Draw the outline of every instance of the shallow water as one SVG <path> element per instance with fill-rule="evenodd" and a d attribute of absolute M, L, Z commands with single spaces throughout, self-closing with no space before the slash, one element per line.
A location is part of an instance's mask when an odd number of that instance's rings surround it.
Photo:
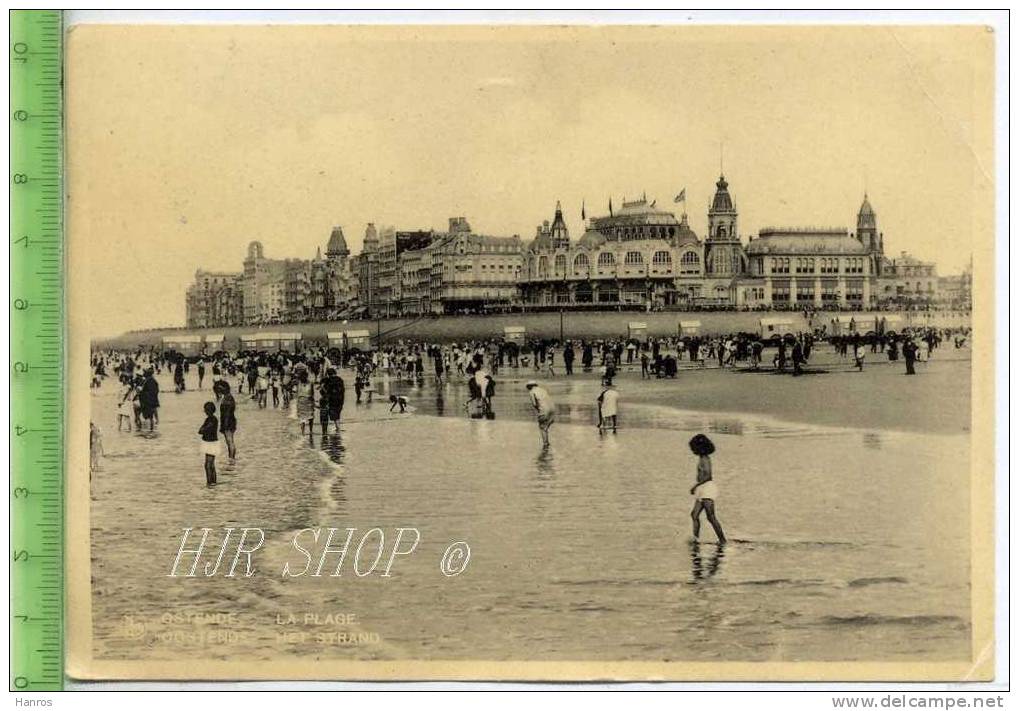
<path fill-rule="evenodd" d="M 825 427 L 735 414 L 701 413 L 622 400 L 618 434 L 597 433 L 594 381 L 557 381 L 549 387 L 559 406 L 550 449 L 542 450 L 521 381 L 500 378 L 495 420 L 469 420 L 462 409 L 467 390 L 459 385 L 392 383 L 382 379 L 379 391 L 407 394 L 414 412 L 391 414 L 387 402 L 355 405 L 350 390 L 340 435 L 301 437 L 296 422 L 238 396 L 238 463 L 220 466 L 220 486 L 206 489 L 195 435 L 208 392 L 165 393 L 156 434 L 117 433 L 112 387 L 92 397 L 95 416 L 103 428 L 106 460 L 93 479 L 93 611 L 96 654 L 105 659 L 174 659 L 184 653 L 217 659 L 270 659 L 285 654 L 360 659 L 683 660 L 944 660 L 969 658 L 969 445 L 967 437 Z M 315 527 L 358 528 L 354 543 L 372 526 L 384 529 L 389 547 L 397 527 L 417 527 L 422 538 L 413 554 L 396 558 L 391 577 L 355 576 L 348 561 L 340 577 L 281 578 L 284 561 L 299 569 L 305 562 L 290 546 L 296 530 Z M 184 527 L 259 526 L 267 537 L 251 577 L 167 578 Z M 719 517 L 731 541 L 726 546 L 691 542 L 689 513 L 695 463 L 684 442 L 698 430 L 712 433 Z M 465 573 L 447 578 L 438 567 L 445 548 L 455 541 L 468 541 L 472 554 Z M 188 613 L 232 613 L 232 618 L 185 620 Z M 340 626 L 327 613 L 356 615 Z M 715 541 L 705 522 L 702 540 Z M 282 624 L 292 612 L 300 623 Z"/>

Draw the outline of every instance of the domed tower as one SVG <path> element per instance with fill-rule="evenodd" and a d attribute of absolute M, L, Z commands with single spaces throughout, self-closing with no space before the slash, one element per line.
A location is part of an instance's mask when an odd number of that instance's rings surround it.
<path fill-rule="evenodd" d="M 728 184 L 723 174 L 716 183 L 716 191 L 710 208 L 708 212 L 708 223 L 709 227 L 707 241 L 719 240 L 726 241 L 738 238 L 737 220 L 738 214 L 728 190 Z"/>
<path fill-rule="evenodd" d="M 870 203 L 866 192 L 857 216 L 856 237 L 866 247 L 871 256 L 873 263 L 873 274 L 880 274 L 883 254 L 883 234 L 878 232 L 876 213 Z"/>
<path fill-rule="evenodd" d="M 877 230 L 877 221 L 876 214 L 869 201 L 867 194 L 865 193 L 864 198 L 858 213 L 857 220 L 857 238 L 871 251 L 883 254 L 882 236 Z"/>
<path fill-rule="evenodd" d="M 728 184 L 723 174 L 716 183 L 716 191 L 708 212 L 708 234 L 705 241 L 705 275 L 728 278 L 739 275 L 745 271 L 746 257 L 738 235 L 738 214 L 728 189 Z"/>
<path fill-rule="evenodd" d="M 569 233 L 562 214 L 561 203 L 557 201 L 554 219 L 550 228 L 550 235 L 553 249 L 568 249 L 570 245 Z"/>

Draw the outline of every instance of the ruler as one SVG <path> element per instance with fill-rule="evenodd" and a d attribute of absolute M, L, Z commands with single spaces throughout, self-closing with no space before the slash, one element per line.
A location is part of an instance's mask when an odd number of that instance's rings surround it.
<path fill-rule="evenodd" d="M 10 465 L 10 690 L 26 692 L 57 690 L 63 687 L 63 565 L 64 523 L 63 484 L 63 392 L 64 314 L 62 128 L 62 20 L 60 11 L 11 11 L 10 16 L 10 297 L 11 460 Z"/>

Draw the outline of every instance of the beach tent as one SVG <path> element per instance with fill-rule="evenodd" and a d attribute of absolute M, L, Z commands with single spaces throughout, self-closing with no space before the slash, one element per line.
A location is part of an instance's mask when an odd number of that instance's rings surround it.
<path fill-rule="evenodd" d="M 645 322 L 628 322 L 628 338 L 632 338 L 642 340 L 646 337 L 647 325 Z"/>
<path fill-rule="evenodd" d="M 503 328 L 505 341 L 517 343 L 519 345 L 523 344 L 526 336 L 526 328 L 522 326 L 507 326 Z"/>
<path fill-rule="evenodd" d="M 794 333 L 798 330 L 797 323 L 794 319 L 789 316 L 778 316 L 776 317 L 765 317 L 760 319 L 759 324 L 760 335 L 764 338 Z"/>
<path fill-rule="evenodd" d="M 260 350 L 276 350 L 279 348 L 280 340 L 280 334 L 277 332 L 267 331 L 256 334 L 257 338 L 257 348 Z"/>
<path fill-rule="evenodd" d="M 869 319 L 864 323 L 852 316 L 843 315 L 839 315 L 832 318 L 830 326 L 830 335 L 835 336 L 844 336 L 862 332 L 869 329 L 865 328 L 872 323 Z"/>
<path fill-rule="evenodd" d="M 163 350 L 171 350 L 186 356 L 196 356 L 201 354 L 202 336 L 198 335 L 179 334 L 177 335 L 167 336 L 163 337 Z"/>
<path fill-rule="evenodd" d="M 906 324 L 902 316 L 895 314 L 890 314 L 881 317 L 879 321 L 878 333 L 884 333 L 891 332 L 900 333 Z"/>
<path fill-rule="evenodd" d="M 330 347 L 343 348 L 344 346 L 344 332 L 340 331 L 341 332 L 328 332 L 327 335 L 328 342 Z"/>
<path fill-rule="evenodd" d="M 225 338 L 224 334 L 206 334 L 205 339 L 205 352 L 210 355 L 223 350 Z"/>
<path fill-rule="evenodd" d="M 351 330 L 346 332 L 347 344 L 347 348 L 355 348 L 363 350 L 368 350 L 371 346 L 371 335 L 369 330 Z"/>
<path fill-rule="evenodd" d="M 279 349 L 291 352 L 295 352 L 302 339 L 302 334 L 297 332 L 292 332 L 288 333 L 282 333 L 278 334 L 279 340 Z"/>
<path fill-rule="evenodd" d="M 239 336 L 240 348 L 243 351 L 257 350 L 259 348 L 258 341 L 260 334 L 243 334 Z"/>
<path fill-rule="evenodd" d="M 679 321 L 679 336 L 692 336 L 699 335 L 701 332 L 702 325 L 700 321 L 691 320 L 689 321 Z"/>

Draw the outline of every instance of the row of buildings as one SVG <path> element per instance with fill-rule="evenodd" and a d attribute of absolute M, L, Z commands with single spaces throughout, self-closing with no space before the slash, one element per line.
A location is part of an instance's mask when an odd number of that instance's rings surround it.
<path fill-rule="evenodd" d="M 855 228 L 765 227 L 744 241 L 739 232 L 738 211 L 724 176 L 720 176 L 707 212 L 708 230 L 702 239 L 690 226 L 685 212 L 678 217 L 645 197 L 608 208 L 610 214 L 585 220 L 585 232 L 573 240 L 558 203 L 552 220 L 538 226 L 533 240 L 476 233 L 464 217 L 450 218 L 447 230 L 402 231 L 368 224 L 361 254 L 351 255 L 340 227 L 333 228 L 325 251 L 308 260 L 267 258 L 260 242 L 251 242 L 241 272 L 198 271 L 187 291 L 187 323 L 190 328 L 360 317 L 484 311 L 495 308 L 786 309 L 857 309 L 927 306 L 971 307 L 971 273 L 939 277 L 935 265 L 905 254 L 887 257 L 876 214 L 866 194 L 858 211 Z"/>

